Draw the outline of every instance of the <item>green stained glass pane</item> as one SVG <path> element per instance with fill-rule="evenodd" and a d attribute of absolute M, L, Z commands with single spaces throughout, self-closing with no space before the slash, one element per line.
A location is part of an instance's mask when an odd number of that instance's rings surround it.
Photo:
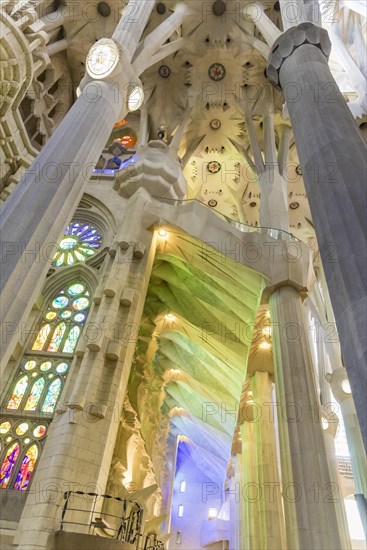
<path fill-rule="evenodd" d="M 52 366 L 52 363 L 50 361 L 46 361 L 41 364 L 40 369 L 42 372 L 46 372 L 50 370 Z"/>
<path fill-rule="evenodd" d="M 60 393 L 62 384 L 60 379 L 55 379 L 50 385 L 43 403 L 42 408 L 42 412 L 51 413 L 53 412 L 58 398 Z"/>
<path fill-rule="evenodd" d="M 78 260 L 80 261 L 84 261 L 86 256 L 80 252 L 79 251 L 75 251 L 75 255 Z"/>
<path fill-rule="evenodd" d="M 15 410 L 18 409 L 23 397 L 27 387 L 28 383 L 28 376 L 23 376 L 17 383 L 14 388 L 13 392 L 7 406 L 7 409 Z"/>
<path fill-rule="evenodd" d="M 39 402 L 43 389 L 44 389 L 45 381 L 43 378 L 39 378 L 33 385 L 25 406 L 25 410 L 29 411 L 33 411 L 37 409 L 36 408 Z"/>
<path fill-rule="evenodd" d="M 69 250 L 76 247 L 78 243 L 78 241 L 76 238 L 72 237 L 67 237 L 61 240 L 59 247 L 64 250 Z"/>
<path fill-rule="evenodd" d="M 67 255 L 67 264 L 69 265 L 73 265 L 75 263 L 74 256 L 69 252 Z"/>
<path fill-rule="evenodd" d="M 54 307 L 57 309 L 61 309 L 65 307 L 68 303 L 68 298 L 64 296 L 59 296 L 53 300 L 52 305 Z"/>
<path fill-rule="evenodd" d="M 63 352 L 68 353 L 73 353 L 79 337 L 80 333 L 80 329 L 78 326 L 74 326 L 70 331 L 68 335 L 67 339 L 63 348 Z"/>
<path fill-rule="evenodd" d="M 47 349 L 47 351 L 52 352 L 56 352 L 58 351 L 63 337 L 66 329 L 66 324 L 62 322 L 55 329 L 50 343 Z"/>
<path fill-rule="evenodd" d="M 85 254 L 90 255 L 94 255 L 95 253 L 95 251 L 93 249 L 85 247 L 80 247 L 80 251 Z"/>
<path fill-rule="evenodd" d="M 72 306 L 75 310 L 79 311 L 84 310 L 89 306 L 89 300 L 86 298 L 79 298 L 75 300 L 74 300 L 72 304 Z"/>
<path fill-rule="evenodd" d="M 65 255 L 63 252 L 56 261 L 55 263 L 56 267 L 60 267 L 64 262 Z"/>
<path fill-rule="evenodd" d="M 45 344 L 49 334 L 51 328 L 49 324 L 45 324 L 40 330 L 34 343 L 32 347 L 32 350 L 43 350 Z"/>
<path fill-rule="evenodd" d="M 24 369 L 28 371 L 33 370 L 36 366 L 36 361 L 32 360 L 28 360 L 24 365 Z"/>
<path fill-rule="evenodd" d="M 67 319 L 71 317 L 72 313 L 70 310 L 67 310 L 61 313 L 61 317 L 64 319 Z"/>
<path fill-rule="evenodd" d="M 78 284 L 73 284 L 75 285 L 71 285 L 68 289 L 69 294 L 74 295 L 72 296 L 77 296 L 81 294 L 82 294 L 85 289 L 84 285 Z"/>

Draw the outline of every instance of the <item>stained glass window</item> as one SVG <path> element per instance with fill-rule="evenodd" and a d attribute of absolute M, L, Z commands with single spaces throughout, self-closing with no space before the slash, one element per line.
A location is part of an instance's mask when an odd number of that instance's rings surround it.
<path fill-rule="evenodd" d="M 97 229 L 90 224 L 76 221 L 71 223 L 67 228 L 64 237 L 60 243 L 57 251 L 53 259 L 53 265 L 57 267 L 64 266 L 69 266 L 79 262 L 83 262 L 95 255 L 97 251 L 101 246 L 102 238 Z"/>
<path fill-rule="evenodd" d="M 62 384 L 59 378 L 52 382 L 48 389 L 42 408 L 42 412 L 51 413 L 53 412 L 61 390 Z"/>
<path fill-rule="evenodd" d="M 29 347 L 16 370 L 13 384 L 2 405 L 5 409 L 0 422 L 0 488 L 23 491 L 27 490 L 33 474 L 35 466 L 47 435 L 48 425 L 52 418 L 71 366 L 71 356 L 74 352 L 87 318 L 91 300 L 89 292 L 85 284 L 79 281 L 71 281 L 71 283 L 51 296 L 39 324 L 37 331 L 29 343 Z M 40 412 L 42 417 L 42 424 L 39 417 Z M 20 419 L 19 411 L 23 411 Z"/>
<path fill-rule="evenodd" d="M 64 353 L 73 353 L 81 333 L 81 328 L 87 317 L 87 311 L 90 306 L 90 297 L 85 285 L 78 283 L 74 283 L 52 297 L 50 305 L 46 311 L 39 331 L 32 346 L 32 351 L 47 351 L 53 353 L 61 352 Z M 32 361 L 29 361 L 28 370 L 34 369 Z"/>
<path fill-rule="evenodd" d="M 11 409 L 14 410 L 18 409 L 28 385 L 28 376 L 23 376 L 16 384 L 13 391 L 7 406 L 7 409 Z"/>
<path fill-rule="evenodd" d="M 63 348 L 63 352 L 65 352 L 72 353 L 74 350 L 80 333 L 80 329 L 78 326 L 74 326 L 69 332 L 68 336 Z"/>
<path fill-rule="evenodd" d="M 53 352 L 57 352 L 58 351 L 66 329 L 66 324 L 63 322 L 58 325 L 55 329 L 52 336 L 51 341 L 47 349 L 47 351 Z"/>
<path fill-rule="evenodd" d="M 14 443 L 7 451 L 1 467 L 0 474 L 0 487 L 5 488 L 7 487 L 13 471 L 18 457 L 20 448 L 18 443 Z"/>
<path fill-rule="evenodd" d="M 14 484 L 14 489 L 19 490 L 26 490 L 29 484 L 35 465 L 38 455 L 38 450 L 37 445 L 33 444 L 29 448 L 25 454 Z"/>
<path fill-rule="evenodd" d="M 44 378 L 39 378 L 33 385 L 30 393 L 26 402 L 24 410 L 32 411 L 36 410 L 38 404 L 42 394 L 45 385 L 45 381 Z"/>

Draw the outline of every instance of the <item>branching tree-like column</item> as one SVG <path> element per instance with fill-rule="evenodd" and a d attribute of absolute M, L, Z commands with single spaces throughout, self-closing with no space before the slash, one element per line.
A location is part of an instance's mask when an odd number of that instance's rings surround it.
<path fill-rule="evenodd" d="M 270 82 L 284 93 L 292 125 L 326 277 L 341 342 L 342 355 L 351 385 L 363 437 L 366 445 L 367 411 L 366 389 L 367 385 L 367 341 L 366 296 L 367 292 L 366 191 L 366 148 L 358 129 L 331 73 L 327 62 L 331 47 L 327 32 L 311 23 L 303 23 L 288 30 L 274 42 L 266 74 Z"/>

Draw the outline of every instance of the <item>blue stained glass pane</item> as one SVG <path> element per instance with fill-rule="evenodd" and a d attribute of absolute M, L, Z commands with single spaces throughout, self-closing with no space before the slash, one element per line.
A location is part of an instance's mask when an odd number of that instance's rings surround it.
<path fill-rule="evenodd" d="M 43 403 L 42 408 L 42 412 L 53 413 L 55 406 L 60 393 L 62 384 L 60 379 L 55 379 L 49 387 L 48 391 Z"/>
<path fill-rule="evenodd" d="M 79 337 L 80 333 L 80 329 L 78 326 L 74 326 L 70 331 L 69 333 L 66 341 L 63 348 L 63 352 L 68 353 L 73 353 Z"/>
<path fill-rule="evenodd" d="M 8 450 L 4 459 L 0 472 L 0 487 L 6 488 L 8 484 L 14 468 L 16 461 L 18 457 L 20 448 L 18 443 L 14 443 Z"/>
<path fill-rule="evenodd" d="M 27 489 L 34 469 L 38 454 L 38 450 L 36 445 L 32 445 L 28 450 L 23 459 L 21 466 L 17 475 L 16 480 L 14 485 L 14 489 L 19 490 L 25 490 Z"/>

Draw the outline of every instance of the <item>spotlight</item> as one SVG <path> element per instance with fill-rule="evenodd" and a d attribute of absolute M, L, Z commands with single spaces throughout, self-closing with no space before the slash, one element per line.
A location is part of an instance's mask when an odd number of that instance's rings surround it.
<path fill-rule="evenodd" d="M 264 349 L 268 349 L 272 346 L 271 345 L 269 342 L 265 341 L 262 341 L 264 342 L 261 342 L 259 346 L 260 348 L 266 350 Z"/>

